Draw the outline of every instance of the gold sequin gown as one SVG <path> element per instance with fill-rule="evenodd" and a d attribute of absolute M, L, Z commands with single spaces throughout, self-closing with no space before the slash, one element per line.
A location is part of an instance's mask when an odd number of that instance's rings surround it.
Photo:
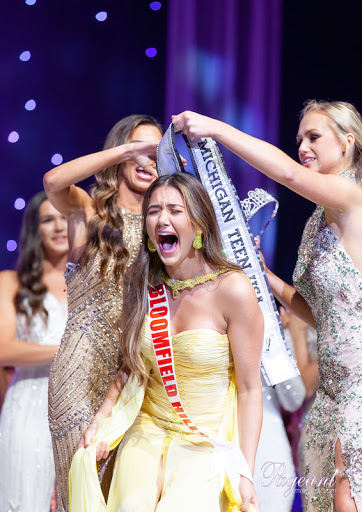
<path fill-rule="evenodd" d="M 122 307 L 122 284 L 116 284 L 113 274 L 113 262 L 110 263 L 106 277 L 102 277 L 100 272 L 99 255 L 85 268 L 79 264 L 65 273 L 68 292 L 68 318 L 66 328 L 58 351 L 51 368 L 49 380 L 49 421 L 52 438 L 56 471 L 57 512 L 68 511 L 69 492 L 68 487 L 68 476 L 72 458 L 82 436 L 100 407 L 119 366 L 120 359 L 119 340 L 119 332 L 116 326 Z M 142 237 L 142 216 L 129 212 L 122 208 L 124 223 L 123 240 L 130 253 L 130 263 L 134 261 L 139 249 Z"/>
<path fill-rule="evenodd" d="M 312 310 L 317 328 L 317 346 L 320 377 L 316 398 L 310 413 L 310 418 L 306 436 L 305 471 L 306 482 L 300 486 L 305 492 L 306 511 L 329 512 L 334 510 L 335 468 L 335 445 L 339 438 L 345 467 L 344 475 L 348 478 L 358 511 L 362 512 L 362 371 L 361 367 L 362 355 L 362 277 L 331 228 L 327 226 L 322 206 L 317 208 L 306 225 L 299 250 L 298 259 L 293 278 L 296 288 L 305 298 Z"/>
<path fill-rule="evenodd" d="M 198 435 L 191 432 L 182 422 L 171 406 L 163 387 L 153 350 L 148 322 L 146 321 L 141 333 L 142 342 L 141 351 L 153 378 L 148 382 L 146 391 L 139 387 L 123 390 L 110 418 L 104 421 L 99 427 L 95 443 L 78 451 L 73 460 L 71 474 L 72 512 L 154 512 L 157 492 L 156 483 L 160 460 L 163 460 L 164 476 L 161 496 L 156 512 L 220 512 L 240 510 L 240 494 L 227 493 L 235 498 L 233 504 L 229 502 L 224 486 L 224 477 L 220 478 L 217 472 L 213 475 L 213 448 Z M 183 405 L 190 417 L 199 428 L 212 438 L 232 440 L 237 444 L 236 403 L 236 389 L 231 352 L 228 337 L 210 329 L 196 329 L 180 333 L 172 337 L 176 376 Z M 98 440 L 106 440 L 113 448 L 118 442 L 125 433 L 117 455 L 112 482 L 107 506 L 103 499 L 96 476 L 95 461 L 95 448 Z M 239 474 L 235 475 L 234 487 L 238 488 Z"/>

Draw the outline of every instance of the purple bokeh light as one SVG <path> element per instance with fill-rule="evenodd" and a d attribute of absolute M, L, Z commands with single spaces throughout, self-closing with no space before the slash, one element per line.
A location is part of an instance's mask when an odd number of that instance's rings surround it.
<path fill-rule="evenodd" d="M 98 12 L 95 16 L 95 17 L 98 21 L 102 22 L 106 20 L 108 16 L 107 12 L 103 11 Z"/>
<path fill-rule="evenodd" d="M 37 0 L 25 0 L 25 2 L 26 4 L 31 6 L 35 4 Z"/>
<path fill-rule="evenodd" d="M 57 153 L 56 153 L 52 156 L 51 161 L 53 165 L 59 165 L 63 162 L 63 158 L 61 154 Z"/>
<path fill-rule="evenodd" d="M 36 108 L 36 104 L 35 100 L 31 99 L 25 103 L 25 104 L 24 108 L 29 111 L 31 111 L 35 109 Z"/>
<path fill-rule="evenodd" d="M 150 47 L 152 48 L 147 48 L 145 51 L 146 56 L 152 58 L 156 56 L 157 54 L 157 50 L 158 49 Z"/>
<path fill-rule="evenodd" d="M 8 141 L 11 143 L 15 143 L 19 140 L 19 136 L 18 132 L 14 131 L 13 131 L 9 134 L 8 139 Z"/>
<path fill-rule="evenodd" d="M 31 56 L 31 55 L 30 51 L 24 51 L 20 54 L 19 59 L 24 62 L 25 62 L 30 60 Z"/>
<path fill-rule="evenodd" d="M 17 198 L 14 203 L 14 205 L 15 209 L 20 210 L 24 209 L 24 208 L 26 204 L 25 200 L 22 198 Z"/>
<path fill-rule="evenodd" d="M 154 11 L 156 11 L 160 9 L 162 4 L 160 4 L 162 3 L 158 1 L 154 1 L 150 3 L 150 8 Z"/>
<path fill-rule="evenodd" d="M 8 240 L 6 246 L 8 251 L 11 252 L 15 251 L 17 249 L 17 245 L 16 241 L 12 240 Z"/>

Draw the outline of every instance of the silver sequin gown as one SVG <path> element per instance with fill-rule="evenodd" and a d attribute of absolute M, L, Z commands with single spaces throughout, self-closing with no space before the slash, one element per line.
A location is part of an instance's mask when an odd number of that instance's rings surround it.
<path fill-rule="evenodd" d="M 118 370 L 120 361 L 119 330 L 117 324 L 121 311 L 123 286 L 122 282 L 117 284 L 113 276 L 114 261 L 110 261 L 105 279 L 101 274 L 99 253 L 86 268 L 79 264 L 65 272 L 68 294 L 68 321 L 60 347 L 51 368 L 49 383 L 49 421 L 53 444 L 56 473 L 57 512 L 66 512 L 69 506 L 68 475 L 72 459 L 82 436 L 100 407 L 111 384 Z M 124 222 L 123 240 L 130 254 L 129 264 L 134 261 L 139 249 L 142 238 L 142 216 L 130 212 L 121 208 Z M 108 469 L 102 482 L 107 490 Z"/>
<path fill-rule="evenodd" d="M 362 353 L 362 277 L 331 228 L 327 226 L 323 208 L 318 206 L 305 227 L 298 255 L 298 259 L 293 278 L 296 289 L 301 293 L 311 307 L 317 328 L 317 346 L 320 377 L 316 398 L 310 414 L 305 455 L 306 472 L 305 493 L 306 511 L 325 512 L 333 510 L 335 479 L 335 445 L 339 438 L 345 467 L 345 475 L 349 480 L 358 511 L 362 511 L 362 375 L 361 367 Z"/>
<path fill-rule="evenodd" d="M 16 367 L 7 391 L 1 414 L 0 429 L 0 512 L 49 512 L 52 492 L 55 484 L 55 473 L 51 439 L 47 418 L 48 400 L 48 379 L 50 363 L 38 366 Z M 35 315 L 28 327 L 25 315 L 17 313 L 16 324 L 16 337 L 21 340 L 44 345 L 58 345 L 64 330 L 66 321 L 66 304 L 60 304 L 54 296 L 47 292 L 44 299 L 44 305 L 48 313 L 47 326 L 40 315 Z"/>

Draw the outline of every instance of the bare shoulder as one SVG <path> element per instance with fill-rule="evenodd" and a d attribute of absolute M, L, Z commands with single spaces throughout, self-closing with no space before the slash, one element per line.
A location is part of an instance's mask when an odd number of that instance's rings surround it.
<path fill-rule="evenodd" d="M 19 285 L 17 274 L 17 272 L 12 270 L 5 270 L 0 272 L 0 293 L 2 297 L 9 296 L 7 297 L 12 297 L 15 295 Z"/>
<path fill-rule="evenodd" d="M 250 301 L 252 302 L 256 301 L 256 296 L 252 285 L 249 279 L 246 274 L 242 271 L 231 271 L 221 276 L 220 282 L 220 294 L 221 298 L 229 303 L 236 302 L 240 305 L 240 302 Z"/>

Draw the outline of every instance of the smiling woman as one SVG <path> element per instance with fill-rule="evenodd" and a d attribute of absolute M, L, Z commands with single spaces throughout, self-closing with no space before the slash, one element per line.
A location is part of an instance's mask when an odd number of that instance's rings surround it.
<path fill-rule="evenodd" d="M 49 420 L 52 433 L 56 471 L 57 511 L 62 512 L 68 511 L 68 476 L 71 460 L 81 438 L 104 399 L 109 386 L 120 366 L 121 358 L 118 340 L 119 329 L 116 323 L 121 310 L 124 271 L 136 258 L 142 235 L 142 200 L 147 189 L 157 176 L 155 163 L 156 147 L 162 135 L 160 126 L 151 116 L 133 115 L 120 120 L 108 134 L 103 151 L 81 157 L 51 170 L 44 177 L 44 187 L 49 199 L 68 219 L 70 261 L 66 275 L 69 309 L 67 326 L 56 358 L 51 368 L 49 386 Z M 97 178 L 90 195 L 75 184 L 93 175 Z M 107 463 L 105 472 L 101 473 L 105 495 L 108 488 L 108 472 L 112 465 Z"/>
<path fill-rule="evenodd" d="M 261 403 L 260 362 L 263 337 L 263 319 L 252 284 L 238 266 L 225 259 L 213 208 L 206 190 L 196 179 L 186 173 L 176 173 L 155 181 L 145 195 L 143 206 L 144 219 L 143 238 L 138 258 L 125 276 L 125 301 L 121 319 L 122 330 L 121 345 L 123 359 L 122 370 L 112 385 L 103 404 L 83 438 L 80 449 L 74 457 L 71 472 L 71 510 L 125 512 L 204 511 L 212 512 L 260 510 L 252 481 L 255 456 L 261 425 Z M 108 456 L 109 448 L 115 448 L 122 436 L 107 506 L 96 484 L 96 461 Z"/>
<path fill-rule="evenodd" d="M 55 482 L 55 473 L 51 441 L 47 418 L 48 373 L 65 326 L 66 304 L 64 273 L 68 250 L 66 219 L 47 201 L 44 191 L 31 198 L 24 216 L 17 272 L 5 271 L 0 273 L 0 365 L 14 366 L 15 370 L 6 393 L 1 415 L 0 430 L 0 458 L 3 470 L 0 481 L 0 510 L 17 510 L 21 512 L 34 509 L 34 503 L 38 512 L 49 512 L 52 492 Z"/>
<path fill-rule="evenodd" d="M 273 293 L 283 305 L 317 329 L 319 383 L 316 399 L 310 413 L 305 460 L 307 481 L 312 482 L 305 486 L 306 511 L 328 512 L 336 507 L 337 512 L 352 511 L 362 512 L 362 470 L 360 462 L 362 451 L 361 421 L 362 371 L 361 343 L 362 325 L 362 119 L 355 107 L 347 102 L 327 102 L 307 101 L 302 113 L 298 133 L 300 164 L 294 161 L 277 148 L 240 131 L 222 122 L 191 112 L 184 112 L 173 118 L 174 128 L 193 137 L 212 136 L 256 169 L 318 205 L 305 227 L 293 277 L 295 288 L 285 283 L 268 269 L 267 274 Z M 335 485 L 311 484 L 317 482 L 329 482 Z"/>

